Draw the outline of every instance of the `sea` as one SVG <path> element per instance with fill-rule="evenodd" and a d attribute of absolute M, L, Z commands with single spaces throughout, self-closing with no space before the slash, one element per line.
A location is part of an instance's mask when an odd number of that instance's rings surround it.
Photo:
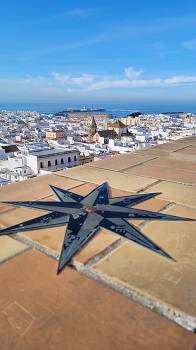
<path fill-rule="evenodd" d="M 84 108 L 82 107 L 91 108 L 103 108 L 107 111 L 105 112 L 111 114 L 115 118 L 119 118 L 124 117 L 130 113 L 138 111 L 144 114 L 155 114 L 176 112 L 191 113 L 196 114 L 196 102 L 191 104 L 185 103 L 173 104 L 169 103 L 161 104 L 145 104 L 141 103 L 135 104 L 129 103 L 121 104 L 109 104 L 103 103 L 92 105 L 73 103 L 25 103 L 19 102 L 15 103 L 3 102 L 0 105 L 0 111 L 4 110 L 9 111 L 35 111 L 41 113 L 53 114 L 71 108 Z"/>

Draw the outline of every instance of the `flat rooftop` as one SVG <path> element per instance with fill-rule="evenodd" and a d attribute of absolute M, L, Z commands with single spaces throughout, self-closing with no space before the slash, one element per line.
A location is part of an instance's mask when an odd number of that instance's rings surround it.
<path fill-rule="evenodd" d="M 40 158 L 50 156 L 62 154 L 69 153 L 74 153 L 78 151 L 76 150 L 60 149 L 51 149 L 47 150 L 34 150 L 28 154 L 35 156 L 36 156 Z"/>
<path fill-rule="evenodd" d="M 142 247 L 104 230 L 99 230 L 95 237 L 74 257 L 70 265 L 64 268 L 60 274 L 56 275 L 58 261 L 65 230 L 65 226 L 25 232 L 0 237 L 0 350 L 21 349 L 27 350 L 56 349 L 87 350 L 150 349 L 196 349 L 196 337 L 194 333 L 196 328 L 196 223 L 192 221 L 145 221 L 139 220 L 133 222 L 144 234 L 173 257 L 176 261 L 169 260 Z M 0 187 L 0 201 L 57 201 L 49 185 L 56 186 L 84 196 L 104 182 L 108 181 L 111 198 L 138 193 L 162 192 L 156 197 L 134 206 L 136 208 L 196 219 L 196 137 L 188 137 L 174 142 L 170 142 L 148 149 L 120 155 L 16 183 Z M 41 216 L 45 212 L 32 209 L 13 207 L 1 203 L 0 208 L 0 228 L 8 227 Z"/>

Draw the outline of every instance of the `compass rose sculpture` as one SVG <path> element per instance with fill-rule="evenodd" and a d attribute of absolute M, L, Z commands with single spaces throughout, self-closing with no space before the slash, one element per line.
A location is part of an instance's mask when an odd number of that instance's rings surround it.
<path fill-rule="evenodd" d="M 58 198 L 60 202 L 49 202 L 31 201 L 25 202 L 21 201 L 15 202 L 0 202 L 2 203 L 17 206 L 49 211 L 46 215 L 0 230 L 0 235 L 5 235 L 23 231 L 34 230 L 42 228 L 49 228 L 59 226 L 66 225 L 66 231 L 61 251 L 57 273 L 59 273 L 71 259 L 95 234 L 101 228 L 107 230 L 142 246 L 167 258 L 174 260 L 171 256 L 143 234 L 132 224 L 126 220 L 182 220 L 193 221 L 193 219 L 180 217 L 138 209 L 130 208 L 131 206 L 152 198 L 161 193 L 136 194 L 129 196 L 125 196 L 113 198 L 109 198 L 108 188 L 108 184 L 105 182 L 90 193 L 84 197 L 63 189 L 52 186 L 50 186 L 52 190 Z"/>

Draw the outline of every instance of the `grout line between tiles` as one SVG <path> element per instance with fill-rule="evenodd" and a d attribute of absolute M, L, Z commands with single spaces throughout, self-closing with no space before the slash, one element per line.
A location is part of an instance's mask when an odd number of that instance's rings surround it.
<path fill-rule="evenodd" d="M 131 288 L 124 285 L 119 282 L 112 280 L 104 275 L 86 267 L 81 264 L 74 262 L 73 268 L 74 268 L 79 272 L 90 278 L 95 280 L 110 288 L 128 298 L 153 311 L 162 316 L 163 316 L 169 320 L 174 322 L 186 329 L 192 332 L 196 332 L 196 321 L 195 317 L 186 315 L 178 310 L 173 309 L 171 307 L 149 297 L 143 295 L 137 291 Z"/>
<path fill-rule="evenodd" d="M 135 291 L 135 290 L 109 278 L 96 271 L 92 270 L 92 266 L 112 251 L 123 244 L 126 240 L 121 238 L 119 241 L 108 247 L 102 252 L 98 254 L 87 262 L 86 266 L 76 261 L 71 260 L 71 262 L 67 265 L 74 269 L 86 276 L 101 283 L 110 288 L 130 299 L 150 309 L 160 315 L 165 317 L 170 320 L 178 324 L 189 331 L 194 332 L 196 328 L 195 319 L 194 317 L 186 315 L 181 312 L 177 310 L 173 309 L 167 305 L 161 303 L 160 301 L 154 300 L 150 297 L 142 295 L 141 292 Z M 56 260 L 60 259 L 59 258 L 59 254 L 37 243 L 19 235 L 14 234 L 10 236 L 30 246 L 28 250 L 28 248 L 24 251 L 19 253 L 19 255 L 30 249 L 34 248 Z M 11 259 L 17 256 L 17 255 L 11 258 Z M 167 208 L 170 204 L 166 206 Z"/>
<path fill-rule="evenodd" d="M 158 181 L 163 181 L 176 184 L 185 185 L 191 187 L 195 187 L 196 185 L 196 183 L 191 184 L 191 183 L 182 182 L 178 181 L 174 181 L 167 179 L 158 179 Z M 151 176 L 141 175 L 130 174 L 130 175 L 142 177 L 144 178 L 157 179 L 157 178 Z"/>
<path fill-rule="evenodd" d="M 123 173 L 132 168 L 135 168 L 142 165 L 152 161 L 153 160 L 158 158 L 159 157 L 155 156 L 154 157 L 139 163 L 132 165 L 129 167 L 123 169 L 118 172 L 122 172 Z"/>
<path fill-rule="evenodd" d="M 147 190 L 150 189 L 150 188 L 155 186 L 161 183 L 163 180 L 158 180 L 154 182 L 155 183 L 150 184 L 138 191 L 136 192 L 138 193 L 142 193 L 142 192 Z"/>
<path fill-rule="evenodd" d="M 27 246 L 27 248 L 21 251 L 16 253 L 15 255 L 11 256 L 8 258 L 0 262 L 0 266 L 1 265 L 8 262 L 9 261 L 25 253 L 30 250 L 31 250 L 31 247 L 29 246 Z"/>
<path fill-rule="evenodd" d="M 192 146 L 192 144 L 189 144 L 189 145 L 182 147 L 176 150 L 170 152 L 174 153 L 187 148 Z"/>

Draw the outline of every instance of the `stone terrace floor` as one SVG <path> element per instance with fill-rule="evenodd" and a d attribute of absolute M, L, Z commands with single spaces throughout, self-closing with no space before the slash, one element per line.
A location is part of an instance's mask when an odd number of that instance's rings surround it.
<path fill-rule="evenodd" d="M 58 275 L 56 273 L 65 227 L 24 232 L 0 237 L 0 350 L 27 350 L 56 349 L 80 350 L 101 349 L 105 350 L 132 349 L 180 349 L 191 350 L 196 349 L 196 337 L 194 333 L 196 328 L 196 222 L 150 221 L 134 221 L 144 234 L 155 242 L 177 261 L 171 261 L 102 229 L 74 258 L 71 264 Z M 156 197 L 135 206 L 137 208 L 192 218 L 196 219 L 196 137 L 189 137 L 178 141 L 166 143 L 150 149 L 113 157 L 86 165 L 66 170 L 5 186 L 0 188 L 0 201 L 41 200 L 56 200 L 48 184 L 70 190 L 78 194 L 85 195 L 94 189 L 97 185 L 107 181 L 110 187 L 110 196 L 114 197 L 136 193 L 163 192 Z M 4 228 L 39 216 L 36 210 L 12 207 L 2 204 L 0 208 L 0 226 Z"/>

